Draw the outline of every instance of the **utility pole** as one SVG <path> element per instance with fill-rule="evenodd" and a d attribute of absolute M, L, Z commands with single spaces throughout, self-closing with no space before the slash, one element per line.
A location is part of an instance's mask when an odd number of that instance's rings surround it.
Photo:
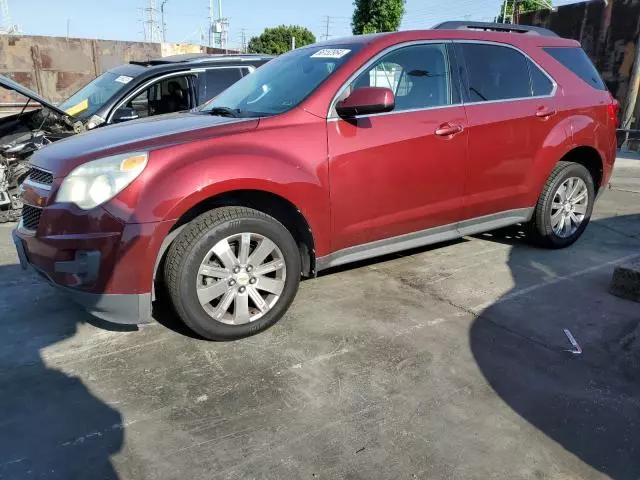
<path fill-rule="evenodd" d="M 635 58 L 627 92 L 622 120 L 622 129 L 631 129 L 640 89 L 640 37 L 639 35 L 636 45 Z"/>
<path fill-rule="evenodd" d="M 67 29 L 66 27 L 67 34 L 66 36 L 68 40 L 70 37 L 70 18 L 67 18 Z"/>
<path fill-rule="evenodd" d="M 227 36 L 229 23 L 227 18 L 223 17 L 223 11 L 222 0 L 218 0 L 218 12 L 219 28 L 220 48 L 225 50 L 225 54 L 227 48 L 228 40 Z"/>
<path fill-rule="evenodd" d="M 210 47 L 214 46 L 213 42 L 214 28 L 214 0 L 209 0 L 209 29 L 208 43 Z"/>
<path fill-rule="evenodd" d="M 160 8 L 161 13 L 161 17 L 162 37 L 162 42 L 165 43 L 166 41 L 166 31 L 165 14 L 164 16 L 165 10 L 164 11 L 165 4 L 169 1 L 167 0 L 162 0 Z"/>
<path fill-rule="evenodd" d="M 246 31 L 245 29 L 241 29 L 241 47 L 242 53 L 247 53 L 246 33 Z"/>
<path fill-rule="evenodd" d="M 324 34 L 325 40 L 328 40 L 330 36 L 329 34 L 329 30 L 331 18 L 330 16 L 326 16 L 325 19 L 326 23 L 325 24 L 325 36 Z"/>

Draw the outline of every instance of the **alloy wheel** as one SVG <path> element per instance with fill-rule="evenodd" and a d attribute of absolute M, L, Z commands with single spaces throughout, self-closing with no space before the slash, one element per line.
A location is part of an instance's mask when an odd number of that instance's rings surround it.
<path fill-rule="evenodd" d="M 286 275 L 286 265 L 280 248 L 268 238 L 260 234 L 245 232 L 229 236 L 217 242 L 201 262 L 197 275 L 197 295 L 200 303 L 209 316 L 215 320 L 226 324 L 237 325 L 253 322 L 265 315 L 278 301 L 285 287 Z"/>
<path fill-rule="evenodd" d="M 554 233 L 562 238 L 569 238 L 579 229 L 586 216 L 589 204 L 589 196 L 586 183 L 580 178 L 576 177 L 570 177 L 564 181 L 556 191 L 554 195 L 551 210 L 551 223 Z"/>

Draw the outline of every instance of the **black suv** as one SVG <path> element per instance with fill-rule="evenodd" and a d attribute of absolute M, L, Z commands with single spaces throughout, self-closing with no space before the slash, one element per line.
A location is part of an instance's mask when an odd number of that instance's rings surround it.
<path fill-rule="evenodd" d="M 33 152 L 52 142 L 97 127 L 150 116 L 189 110 L 209 100 L 272 58 L 264 55 L 224 55 L 184 54 L 143 62 L 134 62 L 116 67 L 102 74 L 59 105 L 54 104 L 36 93 L 8 78 L 0 75 L 0 87 L 15 91 L 28 99 L 26 105 L 40 104 L 41 108 L 28 111 L 24 109 L 20 113 L 0 119 L 0 223 L 16 219 L 19 214 L 21 206 L 19 187 L 28 172 L 27 160 Z"/>

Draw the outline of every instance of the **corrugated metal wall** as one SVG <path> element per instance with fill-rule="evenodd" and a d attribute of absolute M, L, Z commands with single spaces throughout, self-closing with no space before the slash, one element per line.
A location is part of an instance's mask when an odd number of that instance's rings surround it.
<path fill-rule="evenodd" d="M 36 36 L 0 35 L 0 73 L 9 77 L 55 102 L 61 102 L 97 76 L 109 69 L 132 60 L 144 60 L 182 53 L 224 53 L 219 49 L 214 49 L 197 45 L 151 43 Z M 24 101 L 24 97 L 0 89 L 0 103 Z"/>

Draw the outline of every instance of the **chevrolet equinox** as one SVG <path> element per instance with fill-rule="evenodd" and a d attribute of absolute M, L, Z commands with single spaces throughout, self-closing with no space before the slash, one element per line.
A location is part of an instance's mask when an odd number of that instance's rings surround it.
<path fill-rule="evenodd" d="M 589 222 L 596 197 L 609 180 L 615 159 L 618 106 L 579 44 L 538 28 L 449 21 L 433 29 L 360 36 L 306 46 L 278 57 L 236 83 L 197 110 L 106 127 L 57 142 L 35 153 L 24 189 L 24 211 L 13 238 L 23 267 L 30 265 L 98 317 L 117 323 L 148 322 L 155 293 L 166 292 L 180 318 L 198 334 L 209 339 L 235 339 L 262 331 L 281 319 L 293 300 L 301 278 L 338 265 L 520 223 L 537 244 L 555 249 L 569 246 L 581 236 Z"/>

